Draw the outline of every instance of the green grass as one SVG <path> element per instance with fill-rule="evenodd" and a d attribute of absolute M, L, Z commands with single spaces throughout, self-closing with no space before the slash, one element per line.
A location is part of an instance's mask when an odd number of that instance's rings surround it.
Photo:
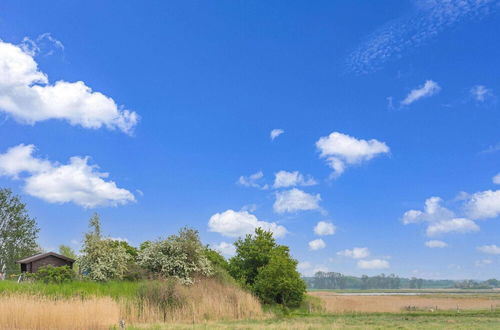
<path fill-rule="evenodd" d="M 39 282 L 29 283 L 27 282 L 19 283 L 12 281 L 0 281 L 0 294 L 28 294 L 41 295 L 53 297 L 87 297 L 94 296 L 98 297 L 107 296 L 117 299 L 118 298 L 131 298 L 135 296 L 140 285 L 140 282 L 126 282 L 122 281 L 118 282 L 110 282 L 102 283 L 82 281 L 76 281 L 68 283 L 58 284 L 46 284 Z"/>
<path fill-rule="evenodd" d="M 388 313 L 348 314 L 331 315 L 325 314 L 295 316 L 283 318 L 277 318 L 261 321 L 222 322 L 197 324 L 167 324 L 149 325 L 136 327 L 132 326 L 126 329 L 148 329 L 152 330 L 175 329 L 296 329 L 412 329 L 500 329 L 500 312 L 479 311 L 459 313 L 453 312 L 430 313 L 424 312 L 394 314 Z"/>

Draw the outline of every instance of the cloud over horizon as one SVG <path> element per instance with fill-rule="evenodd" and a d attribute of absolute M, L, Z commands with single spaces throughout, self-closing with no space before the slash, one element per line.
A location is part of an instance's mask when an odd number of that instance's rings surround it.
<path fill-rule="evenodd" d="M 5 153 L 0 154 L 0 175 L 9 177 L 15 180 L 23 180 L 25 184 L 23 190 L 28 194 L 51 203 L 66 203 L 71 202 L 86 208 L 91 208 L 105 206 L 117 206 L 136 201 L 134 195 L 126 189 L 118 188 L 114 182 L 107 179 L 110 174 L 97 171 L 98 165 L 88 165 L 89 157 L 71 157 L 69 163 L 65 165 L 38 158 L 32 156 L 35 150 L 35 146 L 21 144 L 8 149 Z"/>

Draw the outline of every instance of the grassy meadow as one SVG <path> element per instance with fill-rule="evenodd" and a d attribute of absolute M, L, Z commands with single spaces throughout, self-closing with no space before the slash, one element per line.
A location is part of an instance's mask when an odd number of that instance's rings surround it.
<path fill-rule="evenodd" d="M 432 295 L 414 296 L 344 296 L 331 291 L 312 291 L 299 309 L 285 309 L 268 306 L 264 308 L 254 296 L 236 286 L 211 279 L 203 279 L 190 286 L 183 286 L 167 281 L 112 282 L 102 283 L 78 281 L 60 284 L 0 282 L 0 329 L 120 329 L 119 322 L 123 319 L 127 329 L 337 329 L 347 328 L 358 329 L 500 329 L 500 292 L 453 295 L 439 290 Z M 414 306 L 410 311 L 404 306 Z"/>

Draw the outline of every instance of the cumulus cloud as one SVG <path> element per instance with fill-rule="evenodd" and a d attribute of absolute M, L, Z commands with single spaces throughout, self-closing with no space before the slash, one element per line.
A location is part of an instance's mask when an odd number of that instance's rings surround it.
<path fill-rule="evenodd" d="M 464 218 L 455 218 L 450 220 L 446 220 L 431 224 L 427 228 L 426 233 L 428 236 L 432 236 L 454 232 L 457 233 L 461 233 L 476 232 L 480 230 L 477 224 L 471 220 Z"/>
<path fill-rule="evenodd" d="M 321 210 L 319 203 L 321 200 L 320 194 L 312 195 L 305 192 L 296 188 L 287 191 L 275 192 L 276 199 L 273 208 L 275 212 L 280 213 L 293 212 L 309 210 Z"/>
<path fill-rule="evenodd" d="M 463 22 L 484 17 L 494 11 L 497 1 L 493 0 L 419 0 L 413 2 L 415 6 L 413 11 L 386 23 L 371 34 L 348 56 L 347 63 L 349 70 L 358 73 L 368 73 L 380 68 L 388 61 L 399 58 L 412 49 L 424 45 L 431 39 L 436 37 L 443 31 Z"/>
<path fill-rule="evenodd" d="M 336 228 L 331 222 L 319 221 L 314 228 L 314 232 L 315 234 L 320 236 L 333 235 L 335 234 Z"/>
<path fill-rule="evenodd" d="M 356 259 L 360 259 L 367 258 L 370 254 L 370 252 L 368 248 L 360 248 L 356 247 L 350 250 L 348 249 L 337 252 L 337 255 L 340 256 Z"/>
<path fill-rule="evenodd" d="M 435 222 L 452 218 L 454 215 L 454 213 L 448 209 L 439 205 L 444 201 L 439 197 L 429 197 L 425 202 L 424 211 L 414 210 L 410 210 L 404 213 L 402 220 L 404 224 L 416 223 L 423 222 Z"/>
<path fill-rule="evenodd" d="M 424 85 L 416 89 L 414 89 L 409 93 L 405 99 L 401 101 L 402 106 L 403 105 L 409 105 L 423 98 L 429 97 L 436 94 L 440 92 L 441 88 L 437 83 L 431 80 L 427 80 L 424 84 Z"/>
<path fill-rule="evenodd" d="M 500 246 L 494 245 L 485 245 L 477 248 L 480 251 L 484 253 L 496 255 L 500 255 Z"/>
<path fill-rule="evenodd" d="M 479 228 L 475 222 L 467 218 L 460 218 L 455 216 L 455 213 L 441 205 L 442 199 L 438 197 L 431 197 L 425 201 L 424 211 L 416 210 L 410 210 L 405 212 L 401 220 L 404 224 L 421 223 L 427 223 L 427 227 L 426 234 L 429 236 L 435 236 L 440 234 L 453 233 L 463 233 L 479 231 Z"/>
<path fill-rule="evenodd" d="M 224 256 L 231 257 L 235 255 L 236 253 L 236 249 L 234 245 L 230 243 L 224 242 L 222 242 L 214 246 L 214 249 L 218 251 L 224 255 Z"/>
<path fill-rule="evenodd" d="M 321 239 L 318 239 L 311 241 L 308 243 L 309 247 L 309 249 L 313 251 L 322 249 L 326 247 L 326 243 Z"/>
<path fill-rule="evenodd" d="M 118 129 L 126 133 L 130 134 L 140 118 L 135 112 L 120 108 L 113 99 L 99 92 L 94 91 L 82 81 L 68 82 L 62 80 L 50 83 L 46 74 L 40 71 L 32 53 L 23 51 L 23 47 L 0 41 L 0 110 L 11 116 L 20 123 L 29 124 L 34 124 L 38 122 L 53 119 L 65 120 L 71 124 L 93 129 L 104 127 L 111 129 Z"/>
<path fill-rule="evenodd" d="M 270 136 L 271 140 L 273 140 L 277 138 L 279 136 L 285 132 L 283 129 L 274 129 L 270 132 Z"/>
<path fill-rule="evenodd" d="M 379 269 L 386 269 L 390 267 L 390 265 L 388 261 L 380 259 L 374 259 L 372 260 L 359 260 L 357 264 L 358 268 L 363 269 L 368 269 L 372 270 Z"/>
<path fill-rule="evenodd" d="M 337 177 L 342 174 L 348 165 L 358 164 L 370 160 L 375 157 L 390 151 L 389 147 L 383 142 L 373 139 L 369 140 L 357 139 L 348 135 L 337 132 L 333 132 L 328 136 L 322 137 L 316 142 L 316 146 L 320 153 L 320 157 L 325 158 L 330 166 L 334 171 L 332 175 L 333 177 Z"/>
<path fill-rule="evenodd" d="M 430 248 L 444 248 L 448 246 L 449 245 L 445 242 L 438 240 L 430 240 L 425 242 L 425 246 L 429 247 Z"/>
<path fill-rule="evenodd" d="M 306 177 L 298 171 L 289 172 L 282 170 L 275 174 L 275 180 L 273 186 L 275 188 L 283 188 L 295 186 L 310 186 L 315 185 L 318 183 L 311 177 L 304 178 Z"/>
<path fill-rule="evenodd" d="M 481 102 L 485 102 L 488 98 L 493 97 L 493 94 L 491 90 L 487 88 L 483 85 L 476 85 L 471 88 L 470 92 L 472 96 L 476 101 Z"/>
<path fill-rule="evenodd" d="M 210 232 L 216 232 L 228 237 L 240 237 L 249 234 L 253 234 L 258 227 L 268 231 L 271 231 L 275 237 L 282 237 L 286 235 L 287 231 L 285 227 L 273 222 L 274 223 L 259 220 L 256 216 L 246 211 L 235 211 L 230 209 L 220 213 L 213 214 L 208 223 Z"/>
<path fill-rule="evenodd" d="M 237 182 L 240 185 L 247 187 L 251 187 L 261 189 L 268 189 L 268 185 L 266 184 L 260 184 L 259 182 L 264 176 L 263 172 L 261 171 L 260 171 L 255 173 L 248 176 L 240 176 Z"/>
<path fill-rule="evenodd" d="M 500 215 L 500 190 L 492 191 L 491 189 L 486 191 L 479 192 L 471 195 L 465 206 L 466 212 L 471 219 L 484 219 L 495 218 Z"/>
<path fill-rule="evenodd" d="M 88 165 L 89 157 L 71 157 L 68 164 L 53 163 L 47 160 L 31 156 L 35 149 L 34 145 L 21 145 L 10 148 L 6 153 L 0 155 L 0 175 L 8 176 L 14 179 L 21 179 L 25 181 L 24 191 L 29 195 L 34 196 L 51 203 L 65 203 L 72 202 L 78 205 L 88 208 L 103 206 L 116 206 L 136 201 L 134 195 L 126 189 L 118 188 L 114 182 L 106 179 L 110 174 L 98 171 L 98 165 Z"/>
<path fill-rule="evenodd" d="M 500 173 L 498 174 L 492 178 L 492 182 L 495 184 L 500 184 Z"/>

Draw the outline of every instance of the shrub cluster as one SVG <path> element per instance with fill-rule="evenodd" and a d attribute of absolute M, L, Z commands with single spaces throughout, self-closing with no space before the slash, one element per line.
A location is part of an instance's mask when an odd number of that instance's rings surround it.
<path fill-rule="evenodd" d="M 37 272 L 28 276 L 36 281 L 40 281 L 47 284 L 52 283 L 57 284 L 69 282 L 73 281 L 75 278 L 75 274 L 73 270 L 68 266 L 55 267 L 50 265 L 39 268 Z"/>

